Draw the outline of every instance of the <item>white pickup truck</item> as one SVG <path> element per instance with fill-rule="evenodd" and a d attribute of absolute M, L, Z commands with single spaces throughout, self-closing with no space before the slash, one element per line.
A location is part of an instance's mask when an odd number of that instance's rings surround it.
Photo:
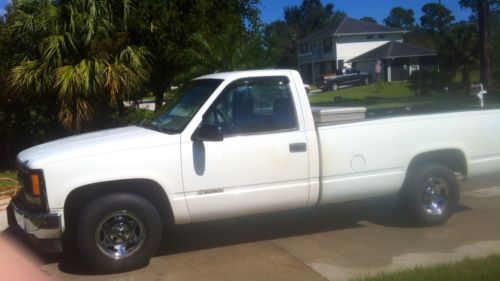
<path fill-rule="evenodd" d="M 92 267 L 107 271 L 125 270 L 145 265 L 156 252 L 167 224 L 182 224 L 296 208 L 300 208 L 398 193 L 405 208 L 412 217 L 423 224 L 441 224 L 449 218 L 458 202 L 459 192 L 458 180 L 494 172 L 500 170 L 500 110 L 483 110 L 363 120 L 346 120 L 362 111 L 345 110 L 336 120 L 327 114 L 339 109 L 311 109 L 300 75 L 294 70 L 259 70 L 211 74 L 192 80 L 185 88 L 177 101 L 166 107 L 152 120 L 141 125 L 101 131 L 70 137 L 29 148 L 18 155 L 19 178 L 24 190 L 9 205 L 9 222 L 12 227 L 19 227 L 47 250 L 60 250 L 63 238 L 76 245 L 81 256 Z"/>

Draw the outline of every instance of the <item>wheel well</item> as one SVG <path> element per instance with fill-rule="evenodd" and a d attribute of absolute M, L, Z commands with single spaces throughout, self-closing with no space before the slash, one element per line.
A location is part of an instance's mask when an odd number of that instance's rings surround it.
<path fill-rule="evenodd" d="M 166 226 L 174 221 L 172 208 L 165 192 L 161 186 L 154 181 L 146 179 L 129 179 L 125 180 L 121 180 L 104 182 L 91 184 L 79 187 L 71 192 L 66 199 L 64 206 L 64 210 L 65 224 L 67 229 L 72 227 L 77 221 L 77 217 L 80 211 L 86 203 L 93 199 L 107 194 L 119 192 L 125 192 L 141 196 L 150 201 L 158 211 L 162 219 L 163 225 Z"/>
<path fill-rule="evenodd" d="M 439 163 L 444 165 L 451 169 L 454 172 L 460 173 L 462 176 L 467 177 L 467 166 L 465 156 L 461 150 L 455 149 L 445 149 L 423 153 L 416 156 L 412 159 L 408 167 L 406 175 L 408 175 L 410 171 L 426 163 Z"/>

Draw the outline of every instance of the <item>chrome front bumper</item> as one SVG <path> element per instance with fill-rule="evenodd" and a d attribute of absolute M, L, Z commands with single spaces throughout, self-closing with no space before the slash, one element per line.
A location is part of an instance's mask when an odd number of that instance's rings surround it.
<path fill-rule="evenodd" d="M 35 242 L 36 246 L 45 252 L 55 252 L 61 250 L 60 241 L 62 237 L 62 217 L 61 213 L 34 213 L 21 208 L 14 198 L 11 202 L 8 209 L 9 226 L 22 229 L 29 237 L 29 238 Z"/>

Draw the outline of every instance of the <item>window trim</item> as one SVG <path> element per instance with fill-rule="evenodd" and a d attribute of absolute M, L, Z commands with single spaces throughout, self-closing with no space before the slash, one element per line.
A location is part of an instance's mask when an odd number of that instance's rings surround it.
<path fill-rule="evenodd" d="M 290 80 L 288 76 L 279 75 L 281 76 L 264 76 L 250 77 L 240 78 L 233 81 L 226 86 L 202 116 L 202 120 L 198 125 L 195 133 L 205 121 L 207 117 L 218 103 L 223 97 L 227 89 L 234 85 L 238 83 L 252 81 L 250 82 L 260 81 L 277 80 L 282 79 L 286 84 L 287 89 L 292 102 L 295 122 L 295 126 L 291 128 L 276 130 L 272 130 L 259 132 L 239 133 L 224 135 L 223 133 L 223 139 L 232 137 L 245 136 L 259 135 L 275 133 L 282 133 L 296 131 L 300 131 L 300 126 L 297 114 L 297 109 L 293 95 L 292 89 L 290 86 Z"/>

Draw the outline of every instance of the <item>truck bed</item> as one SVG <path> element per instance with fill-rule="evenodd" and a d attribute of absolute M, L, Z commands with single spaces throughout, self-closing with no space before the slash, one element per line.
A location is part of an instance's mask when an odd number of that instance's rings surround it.
<path fill-rule="evenodd" d="M 322 190 L 320 202 L 325 203 L 345 201 L 374 196 L 396 193 L 402 185 L 406 172 L 406 166 L 415 155 L 435 149 L 455 149 L 463 151 L 468 167 L 467 176 L 471 177 L 492 172 L 500 166 L 500 110 L 487 110 L 432 114 L 378 119 L 342 124 L 329 125 L 325 124 L 317 127 L 317 132 L 321 149 L 321 158 Z"/>

